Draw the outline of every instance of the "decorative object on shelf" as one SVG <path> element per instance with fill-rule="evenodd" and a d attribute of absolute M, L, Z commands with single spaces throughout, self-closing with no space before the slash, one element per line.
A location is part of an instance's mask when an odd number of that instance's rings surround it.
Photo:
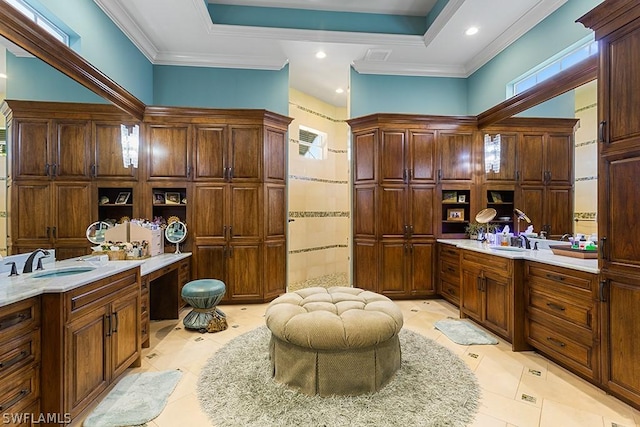
<path fill-rule="evenodd" d="M 452 221 L 464 221 L 464 209 L 447 209 L 447 220 Z"/>
<path fill-rule="evenodd" d="M 503 203 L 502 196 L 499 192 L 493 191 L 490 192 L 491 195 L 492 203 Z"/>
<path fill-rule="evenodd" d="M 485 172 L 488 173 L 492 172 L 495 173 L 500 173 L 501 148 L 501 137 L 498 133 L 493 139 L 489 134 L 485 134 L 484 139 L 484 148 L 485 168 Z"/>
<path fill-rule="evenodd" d="M 458 203 L 465 203 L 466 201 L 466 196 L 465 194 L 461 194 L 457 196 L 457 199 Z"/>
<path fill-rule="evenodd" d="M 167 220 L 167 224 L 172 224 L 173 222 L 180 221 L 180 218 L 177 216 L 170 216 Z"/>
<path fill-rule="evenodd" d="M 470 222 L 465 228 L 465 232 L 469 237 L 469 238 L 473 240 L 477 240 L 478 239 L 481 232 L 482 232 L 483 228 L 482 224 L 475 222 Z"/>
<path fill-rule="evenodd" d="M 100 205 L 104 205 L 108 204 L 110 200 L 109 199 L 107 196 L 101 196 L 99 201 Z"/>
<path fill-rule="evenodd" d="M 86 230 L 86 236 L 89 241 L 94 244 L 99 244 L 105 242 L 105 231 L 110 228 L 111 228 L 111 224 L 104 221 L 97 221 L 88 226 Z"/>
<path fill-rule="evenodd" d="M 121 126 L 121 142 L 123 158 L 123 163 L 125 168 L 132 166 L 137 169 L 138 165 L 139 139 L 139 125 L 128 126 L 123 124 Z"/>
<path fill-rule="evenodd" d="M 179 244 L 185 240 L 187 235 L 187 225 L 180 221 L 175 221 L 167 226 L 165 229 L 165 238 L 171 243 L 176 244 L 176 249 L 175 253 L 177 254 L 181 253 L 179 248 Z"/>
<path fill-rule="evenodd" d="M 457 192 L 455 191 L 443 191 L 443 203 L 456 203 L 457 201 Z"/>
<path fill-rule="evenodd" d="M 127 203 L 131 193 L 129 192 L 120 192 L 117 197 L 115 201 L 115 204 L 125 204 Z"/>
<path fill-rule="evenodd" d="M 165 203 L 168 204 L 180 204 L 180 193 L 176 192 L 166 192 L 165 195 Z"/>
<path fill-rule="evenodd" d="M 165 204 L 165 195 L 162 193 L 156 192 L 155 194 L 154 192 L 153 204 Z"/>
<path fill-rule="evenodd" d="M 118 222 L 121 224 L 126 222 L 130 221 L 130 217 L 126 216 L 122 216 L 119 220 Z"/>
<path fill-rule="evenodd" d="M 187 204 L 187 200 L 186 197 L 182 199 L 181 202 L 183 204 Z"/>

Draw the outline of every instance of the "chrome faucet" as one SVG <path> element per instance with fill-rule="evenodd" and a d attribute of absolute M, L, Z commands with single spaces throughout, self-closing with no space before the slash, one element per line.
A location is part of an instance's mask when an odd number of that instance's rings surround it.
<path fill-rule="evenodd" d="M 561 236 L 560 241 L 571 240 L 569 239 L 573 236 L 571 234 L 567 233 L 566 233 Z"/>
<path fill-rule="evenodd" d="M 38 268 L 41 269 L 42 267 L 41 260 L 40 262 L 41 258 L 48 257 L 50 253 L 46 250 L 42 249 L 37 249 L 30 254 L 25 262 L 23 270 L 23 274 L 26 273 L 31 273 L 33 270 L 33 263 L 36 256 L 41 252 L 44 256 L 39 259 Z"/>

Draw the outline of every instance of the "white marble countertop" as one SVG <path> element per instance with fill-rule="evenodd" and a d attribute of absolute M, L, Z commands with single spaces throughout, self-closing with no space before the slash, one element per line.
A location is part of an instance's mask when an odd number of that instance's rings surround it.
<path fill-rule="evenodd" d="M 549 249 L 514 251 L 509 251 L 494 249 L 485 242 L 467 239 L 437 239 L 439 243 L 451 244 L 459 248 L 493 255 L 511 259 L 521 259 L 538 262 L 561 267 L 568 268 L 595 274 L 599 274 L 598 259 L 582 259 L 556 255 Z"/>
<path fill-rule="evenodd" d="M 0 277 L 0 307 L 45 293 L 55 293 L 66 292 L 73 289 L 133 268 L 140 267 L 141 276 L 145 275 L 178 261 L 190 257 L 191 253 L 174 254 L 169 252 L 149 258 L 140 260 L 110 261 L 101 266 L 85 261 L 86 257 L 76 258 L 57 262 L 52 265 L 45 265 L 45 270 L 22 274 L 12 277 Z M 37 278 L 33 276 L 44 271 L 52 271 L 72 267 L 96 267 L 92 271 L 66 276 Z"/>

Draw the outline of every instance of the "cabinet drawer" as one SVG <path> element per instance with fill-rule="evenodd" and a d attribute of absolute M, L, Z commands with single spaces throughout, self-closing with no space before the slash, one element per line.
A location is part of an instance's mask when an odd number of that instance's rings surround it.
<path fill-rule="evenodd" d="M 447 260 L 440 260 L 440 276 L 441 280 L 445 280 L 456 283 L 459 283 L 460 277 L 460 273 L 459 262 L 454 263 Z"/>
<path fill-rule="evenodd" d="M 488 255 L 473 251 L 463 250 L 462 253 L 462 259 L 464 263 L 472 263 L 480 266 L 484 270 L 491 270 L 503 276 L 508 277 L 512 276 L 513 264 L 512 260 L 494 255 Z"/>
<path fill-rule="evenodd" d="M 454 261 L 459 262 L 459 249 L 456 248 L 449 245 L 444 244 L 440 244 L 439 247 L 439 251 L 440 259 L 448 259 Z"/>
<path fill-rule="evenodd" d="M 449 282 L 445 280 L 441 280 L 441 294 L 447 299 L 456 304 L 459 304 L 460 292 L 460 287 L 459 282 L 455 282 L 459 284 L 454 284 Z"/>
<path fill-rule="evenodd" d="M 594 357 L 593 346 L 579 343 L 569 338 L 563 334 L 546 327 L 528 318 L 527 323 L 527 341 L 536 348 L 552 357 L 557 358 L 560 362 L 564 362 L 570 364 L 574 368 L 589 376 L 594 376 Z"/>
<path fill-rule="evenodd" d="M 528 299 L 528 308 L 540 310 L 555 317 L 562 319 L 581 327 L 592 330 L 593 326 L 593 312 L 594 306 L 591 302 L 587 300 L 560 298 L 552 293 L 547 291 L 544 287 L 533 286 L 529 286 Z"/>
<path fill-rule="evenodd" d="M 28 334 L 20 336 L 13 340 L 6 342 L 0 343 L 0 378 L 4 378 L 12 373 L 29 364 L 40 361 L 40 330 L 37 329 Z"/>
<path fill-rule="evenodd" d="M 141 315 L 148 314 L 149 308 L 149 295 L 148 292 L 145 296 L 141 296 L 140 303 L 140 311 Z"/>
<path fill-rule="evenodd" d="M 149 336 L 149 330 L 150 324 L 149 319 L 149 315 L 148 313 L 146 314 L 142 314 L 141 317 L 141 325 L 140 329 L 141 333 L 141 343 L 145 343 L 148 340 Z"/>
<path fill-rule="evenodd" d="M 528 280 L 535 280 L 537 279 L 547 283 L 551 283 L 583 289 L 591 292 L 594 280 L 595 280 L 595 275 L 575 270 L 560 268 L 562 267 L 554 267 L 550 268 L 544 265 L 535 263 L 527 263 L 526 274 Z"/>
<path fill-rule="evenodd" d="M 0 386 L 0 413 L 15 413 L 22 412 L 22 409 L 26 407 L 39 397 L 39 369 L 37 365 L 34 367 L 25 369 L 17 372 L 11 375 L 7 378 L 3 380 Z"/>
<path fill-rule="evenodd" d="M 0 308 L 0 343 L 5 342 L 24 333 L 30 329 L 38 328 L 40 324 L 40 302 L 39 298 L 32 298 L 26 300 L 14 303 Z"/>
<path fill-rule="evenodd" d="M 139 278 L 139 269 L 132 269 L 93 283 L 77 288 L 65 293 L 67 316 L 67 321 L 73 316 L 80 315 L 81 313 L 107 303 L 116 293 L 129 287 L 135 287 L 137 292 L 139 286 L 138 282 Z"/>

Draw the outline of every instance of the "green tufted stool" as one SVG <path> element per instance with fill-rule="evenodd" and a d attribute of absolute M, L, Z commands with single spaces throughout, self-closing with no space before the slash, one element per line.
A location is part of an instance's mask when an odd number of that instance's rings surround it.
<path fill-rule="evenodd" d="M 216 307 L 225 294 L 226 288 L 224 282 L 216 279 L 198 279 L 187 283 L 182 289 L 181 295 L 183 299 L 193 307 L 192 311 L 186 315 L 183 321 L 185 328 L 198 330 L 203 333 L 207 331 L 214 332 L 226 329 L 226 315 Z"/>

